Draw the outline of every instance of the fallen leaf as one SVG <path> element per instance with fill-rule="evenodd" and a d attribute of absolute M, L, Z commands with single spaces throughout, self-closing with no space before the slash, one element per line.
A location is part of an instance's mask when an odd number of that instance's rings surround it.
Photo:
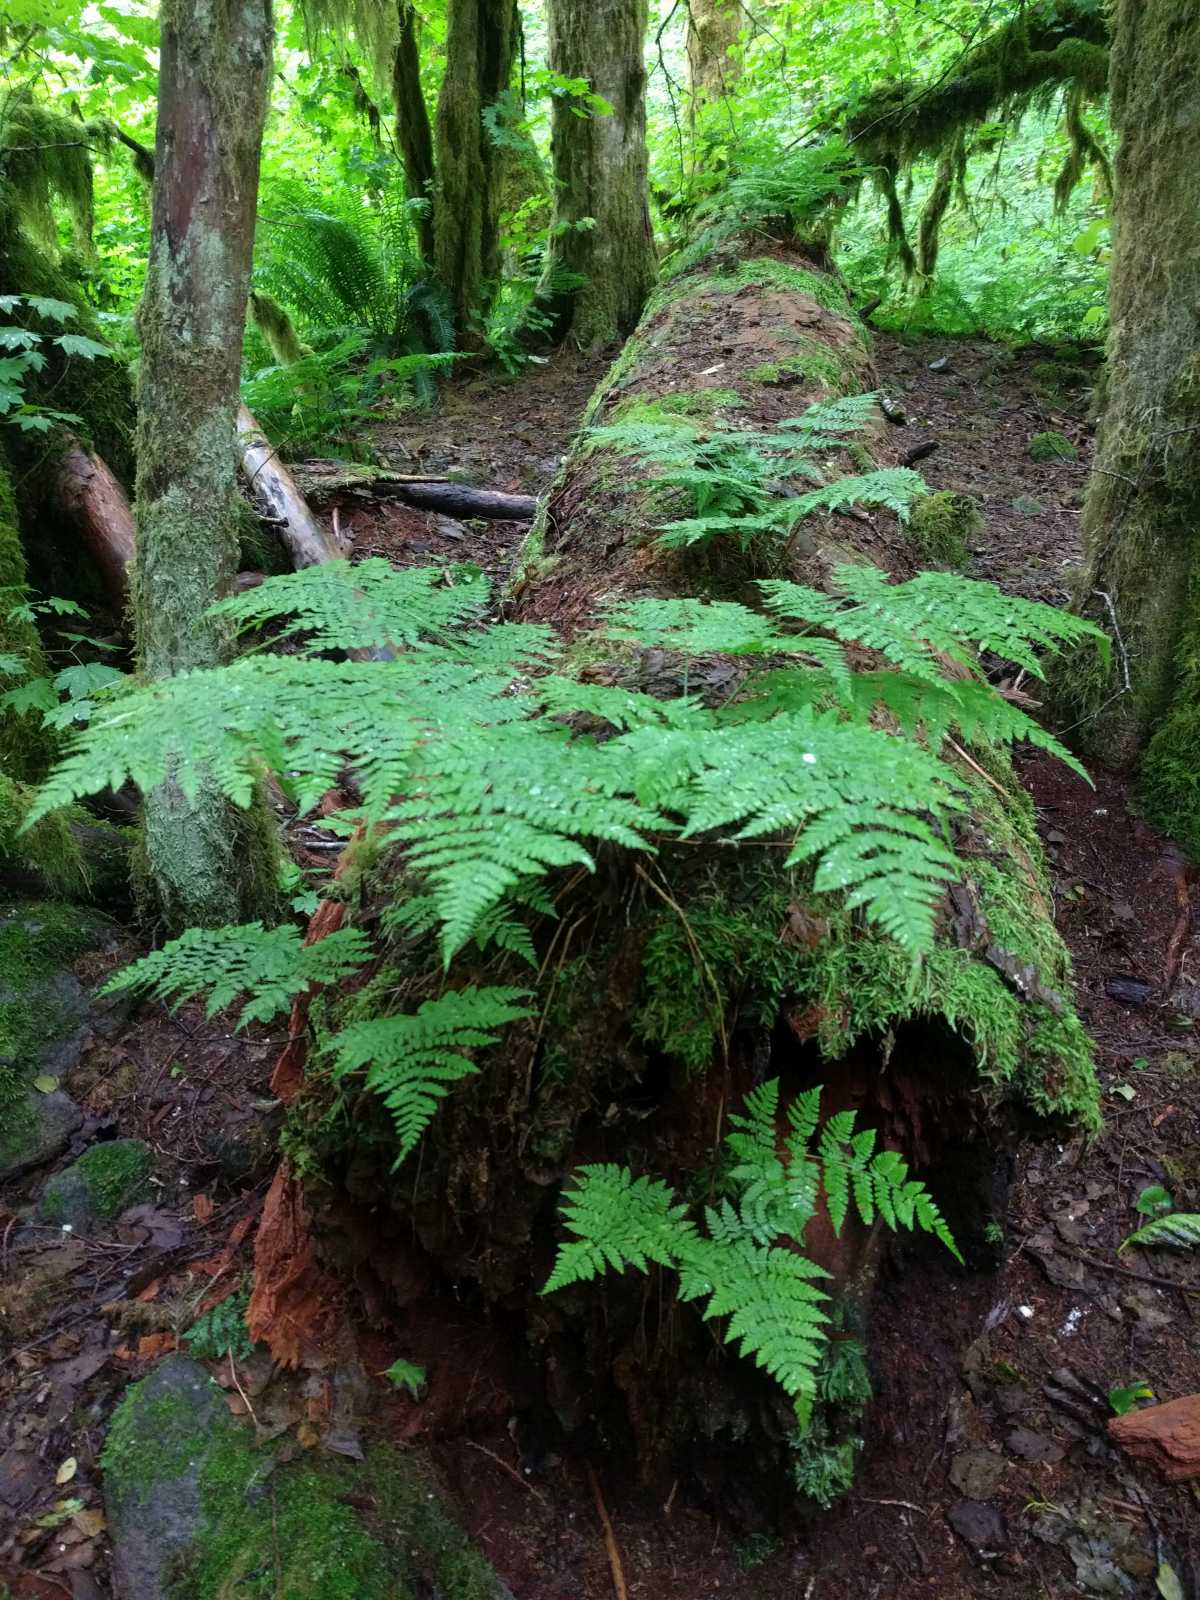
<path fill-rule="evenodd" d="M 154 1279 L 133 1297 L 138 1302 L 150 1302 L 156 1299 L 161 1289 L 161 1279 Z"/>
<path fill-rule="evenodd" d="M 193 1213 L 196 1220 L 202 1223 L 209 1221 L 213 1214 L 214 1208 L 212 1200 L 205 1193 L 196 1193 L 193 1197 Z"/>
<path fill-rule="evenodd" d="M 1126 1083 L 1113 1086 L 1112 1093 L 1120 1097 L 1128 1102 L 1132 1102 L 1136 1097 L 1136 1089 L 1131 1085 Z"/>
<path fill-rule="evenodd" d="M 296 1435 L 298 1441 L 306 1450 L 314 1447 L 319 1441 L 320 1435 L 317 1429 L 309 1422 L 302 1422 L 298 1428 Z"/>
<path fill-rule="evenodd" d="M 1156 1577 L 1156 1587 L 1160 1596 L 1165 1600 L 1185 1600 L 1185 1593 L 1181 1582 L 1177 1574 L 1171 1566 L 1165 1562 L 1160 1563 Z"/>
<path fill-rule="evenodd" d="M 103 1531 L 106 1525 L 104 1515 L 101 1510 L 88 1508 L 75 1514 L 73 1520 L 76 1527 L 87 1538 L 94 1538 Z"/>
<path fill-rule="evenodd" d="M 137 1354 L 139 1360 L 147 1360 L 174 1351 L 178 1348 L 178 1341 L 175 1335 L 163 1332 L 147 1334 L 138 1340 Z"/>
<path fill-rule="evenodd" d="M 55 1092 L 59 1087 L 60 1080 L 55 1076 L 48 1074 L 41 1074 L 33 1079 L 33 1088 L 42 1094 L 49 1094 Z"/>
<path fill-rule="evenodd" d="M 76 1457 L 68 1457 L 60 1465 L 55 1476 L 55 1483 L 60 1486 L 66 1484 L 74 1477 L 78 1469 L 78 1463 Z"/>

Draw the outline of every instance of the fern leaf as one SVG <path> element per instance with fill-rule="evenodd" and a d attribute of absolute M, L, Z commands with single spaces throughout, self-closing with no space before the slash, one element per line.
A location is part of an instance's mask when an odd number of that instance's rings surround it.
<path fill-rule="evenodd" d="M 292 926 L 265 928 L 261 922 L 210 929 L 193 928 L 117 972 L 100 991 L 103 995 L 142 988 L 175 1007 L 196 995 L 208 992 L 207 1016 L 244 997 L 237 1027 L 256 1021 L 266 1021 L 287 1010 L 309 984 L 336 984 L 372 958 L 372 949 L 365 935 L 357 929 L 341 929 L 312 944 L 304 944 L 302 931 Z"/>
<path fill-rule="evenodd" d="M 1172 1213 L 1152 1220 L 1128 1236 L 1122 1243 L 1118 1250 L 1123 1251 L 1131 1246 L 1168 1246 L 1185 1249 L 1200 1249 L 1200 1214 Z"/>
<path fill-rule="evenodd" d="M 352 1024 L 326 1040 L 325 1050 L 332 1057 L 335 1075 L 339 1078 L 365 1070 L 367 1087 L 379 1096 L 392 1114 L 398 1147 L 397 1166 L 412 1152 L 440 1103 L 454 1083 L 477 1072 L 476 1064 L 463 1051 L 495 1045 L 501 1027 L 532 1014 L 522 1003 L 529 991 L 514 988 L 469 986 L 423 1003 L 416 1012 L 372 1019 Z"/>
<path fill-rule="evenodd" d="M 645 1272 L 649 1264 L 674 1265 L 694 1234 L 694 1226 L 686 1221 L 686 1207 L 678 1203 L 666 1183 L 644 1177 L 635 1177 L 626 1169 L 610 1164 L 584 1166 L 575 1173 L 575 1186 L 564 1194 L 562 1205 L 563 1223 L 578 1239 L 561 1246 L 553 1271 L 542 1290 L 543 1294 L 593 1278 L 608 1270 L 622 1271 L 631 1265 Z"/>

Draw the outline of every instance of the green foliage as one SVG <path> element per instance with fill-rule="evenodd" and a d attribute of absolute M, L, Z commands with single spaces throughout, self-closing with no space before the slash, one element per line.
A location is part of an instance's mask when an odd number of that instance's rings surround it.
<path fill-rule="evenodd" d="M 653 1263 L 677 1271 L 681 1300 L 705 1300 L 703 1315 L 709 1319 L 729 1317 L 722 1337 L 768 1372 L 793 1400 L 802 1432 L 808 1428 L 828 1341 L 826 1295 L 815 1283 L 828 1274 L 798 1250 L 823 1193 L 835 1232 L 840 1233 L 852 1202 L 864 1227 L 879 1217 L 889 1228 L 918 1228 L 936 1236 L 957 1256 L 958 1250 L 933 1200 L 894 1151 L 875 1152 L 874 1130 L 855 1131 L 853 1112 L 836 1113 L 819 1128 L 820 1089 L 799 1093 L 781 1115 L 778 1081 L 772 1080 L 748 1094 L 744 1111 L 730 1116 L 728 1191 L 718 1204 L 705 1207 L 703 1232 L 665 1183 L 610 1164 L 581 1167 L 561 1204 L 565 1226 L 576 1237 L 562 1246 L 543 1292 L 548 1293 L 631 1266 L 645 1273 Z"/>
<path fill-rule="evenodd" d="M 1116 1416 L 1124 1416 L 1137 1407 L 1140 1401 L 1156 1399 L 1154 1390 L 1143 1380 L 1135 1380 L 1127 1385 L 1115 1387 L 1109 1391 L 1108 1398 L 1111 1409 Z"/>
<path fill-rule="evenodd" d="M 27 432 L 47 432 L 54 423 L 80 424 L 80 416 L 56 410 L 25 399 L 25 380 L 28 375 L 46 370 L 48 348 L 56 347 L 63 355 L 89 361 L 114 353 L 105 345 L 82 334 L 63 331 L 64 325 L 78 319 L 77 307 L 48 296 L 7 294 L 0 296 L 0 313 L 12 317 L 24 305 L 23 320 L 0 327 L 0 415 L 0 420 Z M 29 327 L 30 320 L 42 326 Z"/>
<path fill-rule="evenodd" d="M 338 983 L 368 961 L 372 951 L 366 936 L 357 929 L 339 929 L 311 945 L 303 943 L 302 930 L 287 925 L 270 928 L 254 922 L 220 928 L 192 928 L 116 973 L 100 992 L 106 994 L 143 989 L 175 1006 L 208 991 L 208 1017 L 243 997 L 237 1027 L 270 1019 L 290 1009 L 293 1000 L 311 984 Z"/>
<path fill-rule="evenodd" d="M 406 1389 L 413 1399 L 418 1399 L 425 1386 L 427 1375 L 424 1367 L 403 1358 L 399 1358 L 382 1374 L 396 1389 Z"/>
<path fill-rule="evenodd" d="M 1037 463 L 1064 462 L 1076 461 L 1078 452 L 1073 444 L 1061 432 L 1050 430 L 1032 435 L 1027 442 L 1027 452 L 1031 460 Z"/>
<path fill-rule="evenodd" d="M 1133 1246 L 1166 1246 L 1184 1249 L 1200 1249 L 1200 1214 L 1172 1212 L 1153 1219 L 1127 1237 L 1118 1248 L 1122 1251 Z"/>
<path fill-rule="evenodd" d="M 610 449 L 654 470 L 649 480 L 654 487 L 678 492 L 691 514 L 662 524 L 659 535 L 666 545 L 686 547 L 717 537 L 734 538 L 742 549 L 780 544 L 791 537 L 799 523 L 818 510 L 833 511 L 855 504 L 885 506 L 904 520 L 925 488 L 919 475 L 906 468 L 883 469 L 827 480 L 821 455 L 845 446 L 847 437 L 863 429 L 877 399 L 871 393 L 819 403 L 767 433 L 742 430 L 718 418 L 705 421 L 661 408 L 590 430 L 589 447 Z M 778 494 L 778 481 L 804 480 L 817 486 L 792 496 Z"/>
<path fill-rule="evenodd" d="M 200 1360 L 233 1360 L 239 1362 L 249 1359 L 255 1348 L 247 1330 L 246 1317 L 249 1300 L 249 1289 L 241 1289 L 232 1294 L 198 1318 L 184 1336 L 191 1355 Z"/>
<path fill-rule="evenodd" d="M 526 990 L 495 986 L 482 988 L 471 986 L 423 1003 L 415 1013 L 378 1017 L 350 1024 L 325 1043 L 338 1079 L 364 1071 L 366 1086 L 381 1098 L 393 1117 L 398 1148 L 397 1165 L 414 1149 L 438 1105 L 454 1083 L 477 1072 L 477 1066 L 462 1052 L 495 1044 L 500 1028 L 531 1013 L 521 1002 L 528 995 Z"/>
<path fill-rule="evenodd" d="M 917 502 L 910 515 L 910 532 L 915 545 L 928 562 L 952 569 L 960 569 L 967 561 L 970 540 L 983 528 L 983 519 L 976 501 L 970 495 L 945 490 L 932 493 Z"/>

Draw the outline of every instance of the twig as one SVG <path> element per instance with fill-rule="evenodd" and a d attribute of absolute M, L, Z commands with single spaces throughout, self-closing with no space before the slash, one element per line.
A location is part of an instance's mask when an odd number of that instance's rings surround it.
<path fill-rule="evenodd" d="M 613 1527 L 603 1499 L 598 1480 L 591 1466 L 587 1468 L 597 1510 L 603 1526 L 606 1548 L 613 1580 L 614 1591 L 618 1600 L 628 1600 L 628 1591 L 625 1580 L 623 1566 Z"/>
<path fill-rule="evenodd" d="M 910 1510 L 924 1516 L 929 1516 L 928 1510 L 906 1500 L 882 1498 L 876 1499 L 863 1496 L 854 1496 L 855 1503 L 902 1508 Z"/>
<path fill-rule="evenodd" d="M 1172 1290 L 1176 1290 L 1185 1295 L 1200 1296 L 1200 1287 L 1195 1287 L 1161 1276 L 1137 1272 L 1118 1263 L 1108 1261 L 1101 1257 L 1056 1243 L 1054 1248 L 1057 1252 L 1068 1255 L 1106 1271 L 1144 1283 Z"/>
<path fill-rule="evenodd" d="M 981 777 L 1000 793 L 1006 800 L 1010 798 L 1003 786 L 980 766 L 973 759 L 967 752 L 952 739 L 947 737 L 946 741 L 957 754 Z"/>
<path fill-rule="evenodd" d="M 1122 663 L 1123 692 L 1130 692 L 1132 688 L 1131 677 L 1128 656 L 1120 630 L 1114 604 L 1110 594 L 1104 590 L 1094 589 L 1092 592 L 1104 600 L 1111 620 Z"/>
<path fill-rule="evenodd" d="M 544 1504 L 548 1504 L 546 1497 L 540 1490 L 488 1447 L 475 1441 L 467 1440 L 466 1445 L 482 1453 L 535 1497 Z"/>
<path fill-rule="evenodd" d="M 252 1405 L 237 1376 L 233 1356 L 232 1345 L 228 1349 L 230 1377 L 240 1397 L 245 1405 L 257 1432 L 259 1426 L 258 1420 Z"/>

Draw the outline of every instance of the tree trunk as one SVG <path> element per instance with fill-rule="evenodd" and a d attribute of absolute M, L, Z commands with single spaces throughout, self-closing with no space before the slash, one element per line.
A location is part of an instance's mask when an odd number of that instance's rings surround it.
<path fill-rule="evenodd" d="M 410 0 L 397 0 L 399 13 L 399 31 L 393 59 L 393 94 L 396 116 L 396 138 L 405 168 L 407 192 L 410 200 L 423 200 L 426 204 L 417 217 L 416 225 L 419 247 L 426 263 L 432 265 L 435 255 L 434 202 L 434 157 L 432 132 L 421 84 L 417 13 Z"/>
<path fill-rule="evenodd" d="M 449 0 L 447 15 L 446 67 L 436 113 L 437 174 L 434 223 L 436 271 L 449 302 L 455 329 L 471 343 L 478 320 L 485 316 L 499 277 L 498 191 L 501 162 L 483 121 L 483 114 L 509 85 L 518 39 L 516 0 Z"/>
<path fill-rule="evenodd" d="M 1066 685 L 1077 696 L 1075 714 L 1086 718 L 1078 736 L 1104 760 L 1128 761 L 1151 739 L 1142 771 L 1143 792 L 1154 820 L 1200 856 L 1200 496 L 1200 392 L 1195 371 L 1200 329 L 1200 17 L 1190 0 L 1121 0 L 1116 15 L 1111 76 L 1112 112 L 1119 133 L 1107 372 L 1095 468 L 1083 519 L 1087 558 L 1077 602 L 1107 627 L 1115 623 L 1114 667 L 1111 678 Z"/>
<path fill-rule="evenodd" d="M 237 571 L 237 415 L 242 344 L 254 231 L 259 161 L 272 57 L 271 0 L 167 0 L 162 12 L 162 47 L 151 244 L 146 285 L 138 319 L 142 350 L 137 448 L 138 559 L 134 587 L 134 613 L 141 670 L 149 680 L 224 663 L 231 655 L 226 627 L 205 614 L 208 606 L 229 591 Z M 214 789 L 188 797 L 171 783 L 147 796 L 144 818 L 146 858 L 151 892 L 167 926 L 240 922 L 270 901 L 274 882 L 264 817 L 236 818 Z"/>
<path fill-rule="evenodd" d="M 795 1498 L 787 1462 L 796 1424 L 779 1392 L 673 1296 L 673 1285 L 632 1275 L 542 1298 L 559 1231 L 555 1208 L 562 1182 L 580 1162 L 622 1162 L 691 1196 L 711 1194 L 711 1164 L 729 1115 L 763 1077 L 781 1077 L 787 1093 L 821 1083 L 825 1112 L 852 1107 L 930 1178 L 966 1253 L 983 1257 L 1000 1097 L 1095 1116 L 1095 1080 L 1081 1026 L 1055 991 L 1069 987 L 1068 957 L 1054 934 L 1030 806 L 995 752 L 963 756 L 945 749 L 975 800 L 960 848 L 972 865 L 951 892 L 935 950 L 921 967 L 784 864 L 778 844 L 665 844 L 653 859 L 602 849 L 594 876 L 580 871 L 550 888 L 557 916 L 534 929 L 538 975 L 471 954 L 456 962 L 449 981 L 536 984 L 531 1019 L 477 1058 L 480 1075 L 455 1088 L 397 1182 L 385 1118 L 364 1097 L 345 1126 L 357 1130 L 331 1151 L 316 1226 L 323 1256 L 385 1294 L 415 1281 L 402 1256 L 415 1236 L 434 1271 L 520 1328 L 544 1387 L 536 1405 L 566 1435 L 590 1426 L 655 1479 L 703 1483 L 727 1505 L 747 1496 Z M 603 423 L 655 402 L 703 418 L 719 403 L 735 427 L 766 428 L 835 393 L 870 391 L 873 377 L 864 334 L 822 260 L 797 248 L 736 239 L 663 291 L 593 401 L 588 420 Z M 642 463 L 585 437 L 571 456 L 530 536 L 510 608 L 517 621 L 551 623 L 570 640 L 597 621 L 615 599 L 714 595 L 759 603 L 749 554 L 666 550 L 657 536 L 665 508 Z M 906 533 L 888 515 L 836 517 L 790 545 L 780 573 L 820 587 L 835 563 L 865 559 L 904 577 L 916 564 Z M 590 636 L 575 645 L 589 682 L 727 699 L 737 686 L 734 658 L 688 665 Z M 852 1228 L 811 1242 L 835 1277 L 848 1331 L 861 1326 L 879 1253 L 878 1238 Z M 428 994 L 424 954 L 394 953 L 374 992 Z M 367 905 L 403 894 L 403 866 L 394 862 L 362 889 Z M 879 465 L 896 460 L 882 420 L 862 445 Z M 316 1128 L 323 1100 L 315 1077 L 298 1101 Z M 1030 960 L 1043 978 L 1023 991 L 1006 974 Z M 294 1051 L 280 1072 L 294 1083 Z M 290 1033 L 305 1038 L 299 1011 Z"/>
<path fill-rule="evenodd" d="M 582 349 L 597 346 L 633 330 L 656 276 L 656 259 L 648 211 L 644 47 L 647 0 L 549 0 L 549 66 L 567 77 L 584 79 L 613 106 L 611 114 L 578 115 L 580 108 L 568 97 L 556 97 L 552 110 L 553 220 L 538 304 L 550 319 L 549 336 L 556 342 L 569 335 Z"/>
<path fill-rule="evenodd" d="M 731 55 L 746 19 L 739 0 L 689 0 L 686 43 L 692 113 L 703 103 L 717 99 L 730 92 L 740 74 L 740 62 Z"/>

